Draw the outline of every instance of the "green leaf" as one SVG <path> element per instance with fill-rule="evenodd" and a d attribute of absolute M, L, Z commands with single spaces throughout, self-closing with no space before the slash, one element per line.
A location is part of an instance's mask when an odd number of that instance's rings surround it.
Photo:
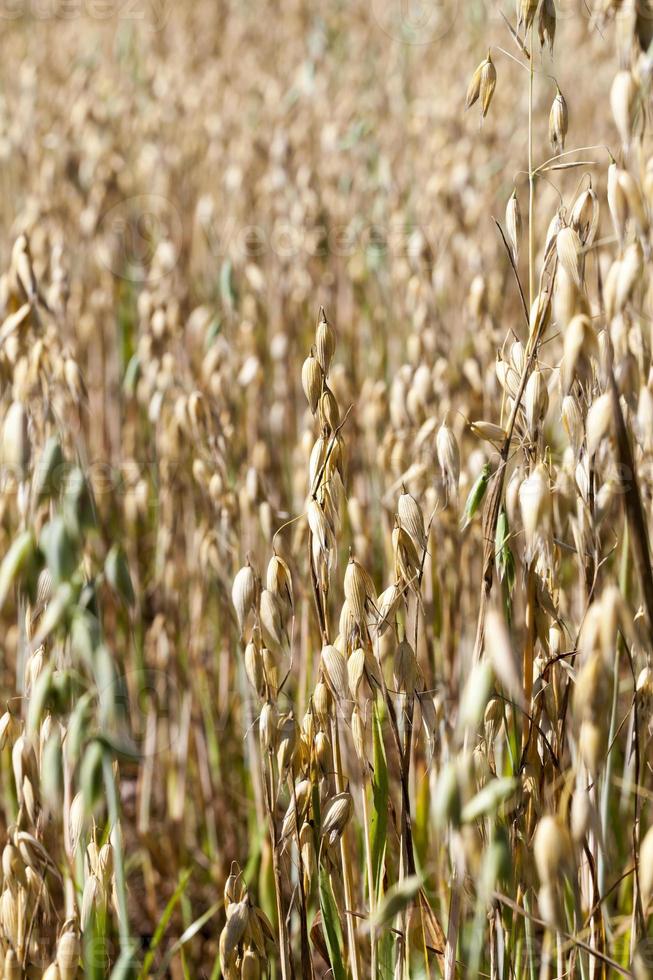
<path fill-rule="evenodd" d="M 106 938 L 105 931 L 101 927 L 96 910 L 93 908 L 83 935 L 83 948 L 84 952 L 83 959 L 85 980 L 102 980 L 105 975 L 105 964 L 107 960 Z"/>
<path fill-rule="evenodd" d="M 121 600 L 128 606 L 134 606 L 135 596 L 126 555 L 122 547 L 116 543 L 110 550 L 105 561 L 105 572 L 108 583 Z"/>
<path fill-rule="evenodd" d="M 159 970 L 159 975 L 164 976 L 173 958 L 203 927 L 223 906 L 222 898 L 213 904 L 201 915 L 188 926 L 182 934 L 171 947 L 164 958 Z M 184 894 L 182 891 L 179 898 L 184 899 Z"/>
<path fill-rule="evenodd" d="M 260 903 L 261 907 L 272 923 L 276 923 L 277 919 L 276 894 L 275 889 L 273 862 L 269 839 L 264 840 L 266 841 L 261 840 L 261 858 L 258 877 L 258 893 L 260 897 Z"/>
<path fill-rule="evenodd" d="M 36 552 L 36 544 L 31 530 L 25 530 L 12 543 L 0 566 L 0 609 L 4 604 L 8 594 L 14 583 L 24 570 L 33 562 Z"/>
<path fill-rule="evenodd" d="M 40 726 L 42 716 L 50 699 L 52 693 L 53 671 L 52 665 L 48 664 L 43 670 L 39 676 L 35 684 L 29 702 L 27 725 L 28 731 L 33 734 Z"/>
<path fill-rule="evenodd" d="M 498 808 L 514 791 L 518 781 L 511 777 L 501 777 L 503 778 L 492 779 L 463 807 L 462 816 L 463 822 L 469 822 L 495 812 Z"/>
<path fill-rule="evenodd" d="M 58 584 L 70 580 L 76 569 L 79 562 L 77 541 L 62 516 L 56 516 L 43 527 L 40 537 L 40 547 L 44 555 L 54 583 Z"/>
<path fill-rule="evenodd" d="M 220 335 L 222 328 L 219 317 L 215 316 L 211 322 L 206 332 L 204 343 L 205 350 L 209 350 L 218 336 Z"/>
<path fill-rule="evenodd" d="M 35 470 L 33 488 L 32 493 L 35 501 L 39 504 L 42 500 L 57 496 L 61 487 L 64 476 L 65 461 L 59 439 L 51 436 L 46 443 Z"/>
<path fill-rule="evenodd" d="M 510 534 L 508 519 L 505 509 L 502 507 L 498 517 L 495 535 L 495 561 L 497 574 L 501 583 L 506 582 L 510 594 L 513 590 L 515 582 L 515 568 L 513 555 L 509 546 Z"/>
<path fill-rule="evenodd" d="M 118 959 L 111 973 L 111 980 L 131 980 L 136 977 L 136 962 L 133 949 L 129 948 L 125 948 Z"/>
<path fill-rule="evenodd" d="M 95 505 L 90 485 L 80 467 L 73 467 L 69 472 L 65 487 L 64 504 L 66 516 L 71 525 L 79 534 L 83 529 L 92 528 L 96 525 L 95 512 Z"/>
<path fill-rule="evenodd" d="M 477 512 L 484 497 L 488 486 L 490 475 L 490 466 L 487 462 L 482 468 L 480 473 L 469 492 L 465 505 L 463 516 L 461 523 L 461 531 L 465 530 L 470 523 Z"/>
<path fill-rule="evenodd" d="M 123 387 L 126 393 L 131 397 L 135 394 L 137 382 L 140 376 L 141 370 L 140 358 L 138 354 L 133 354 L 130 359 L 126 367 L 123 379 Z"/>
<path fill-rule="evenodd" d="M 512 854 L 508 834 L 505 826 L 500 825 L 496 828 L 492 842 L 486 852 L 483 864 L 481 879 L 481 887 L 485 896 L 489 896 L 491 892 L 496 886 L 497 881 L 509 882 L 513 871 Z"/>
<path fill-rule="evenodd" d="M 100 643 L 94 652 L 93 663 L 93 670 L 96 683 L 99 702 L 101 723 L 107 731 L 111 730 L 115 723 L 120 709 L 127 699 L 122 686 L 124 680 L 117 676 L 114 657 L 109 649 L 104 643 Z"/>
<path fill-rule="evenodd" d="M 383 739 L 382 726 L 384 710 L 380 702 L 376 701 L 374 706 L 373 717 L 373 766 L 372 787 L 373 809 L 371 820 L 370 834 L 373 878 L 376 901 L 380 897 L 387 833 L 389 788 L 387 762 Z"/>
<path fill-rule="evenodd" d="M 63 755 L 60 735 L 58 729 L 53 727 L 53 731 L 46 741 L 43 751 L 41 770 L 41 792 L 49 807 L 51 813 L 61 804 L 63 798 L 64 780 Z"/>
<path fill-rule="evenodd" d="M 460 824 L 461 810 L 458 764 L 456 760 L 450 760 L 441 768 L 436 784 L 434 804 L 434 811 L 436 826 L 445 827 L 451 821 L 456 828 Z"/>
<path fill-rule="evenodd" d="M 65 582 L 59 586 L 53 597 L 48 604 L 39 623 L 39 630 L 33 640 L 33 645 L 35 649 L 59 626 L 73 605 L 79 592 L 72 584 Z"/>
<path fill-rule="evenodd" d="M 346 972 L 342 955 L 343 945 L 341 925 L 328 874 L 322 866 L 319 873 L 319 889 L 320 903 L 325 939 L 329 953 L 334 980 L 346 980 Z"/>
<path fill-rule="evenodd" d="M 422 883 L 421 878 L 417 875 L 411 875 L 401 880 L 391 887 L 379 904 L 370 922 L 378 929 L 392 922 L 394 918 L 411 904 L 419 893 Z"/>
<path fill-rule="evenodd" d="M 424 865 L 427 861 L 430 823 L 431 800 L 429 779 L 424 779 L 420 781 L 416 796 L 415 817 L 413 823 L 413 837 L 415 849 L 420 864 Z"/>
<path fill-rule="evenodd" d="M 80 698 L 70 716 L 68 724 L 65 745 L 66 759 L 74 766 L 77 762 L 81 753 L 83 745 L 89 733 L 92 714 L 92 693 L 87 693 Z"/>
<path fill-rule="evenodd" d="M 99 624 L 95 616 L 84 609 L 76 609 L 73 615 L 70 632 L 71 646 L 74 653 L 89 670 L 93 670 L 93 653 L 100 643 L 100 635 Z"/>
<path fill-rule="evenodd" d="M 88 745 L 82 758 L 80 769 L 79 781 L 83 795 L 85 806 L 88 811 L 93 810 L 101 795 L 103 782 L 103 760 L 104 750 L 98 741 L 92 740 Z"/>
<path fill-rule="evenodd" d="M 237 304 L 237 290 L 234 281 L 233 270 L 233 266 L 230 259 L 225 259 L 221 267 L 220 274 L 220 293 L 222 301 L 228 310 L 234 310 Z"/>
<path fill-rule="evenodd" d="M 381 980 L 392 980 L 394 973 L 395 948 L 396 940 L 392 930 L 384 930 L 380 938 L 378 944 L 378 975 Z"/>
<path fill-rule="evenodd" d="M 95 739 L 114 757 L 120 758 L 132 762 L 139 762 L 142 758 L 141 752 L 134 743 L 126 738 L 104 732 L 100 732 L 95 735 Z"/>
<path fill-rule="evenodd" d="M 191 874 L 191 869 L 186 869 L 181 876 L 177 887 L 168 902 L 159 920 L 139 973 L 139 980 L 144 980 L 148 975 L 149 970 L 153 962 L 156 951 L 162 939 L 173 912 L 185 889 Z"/>

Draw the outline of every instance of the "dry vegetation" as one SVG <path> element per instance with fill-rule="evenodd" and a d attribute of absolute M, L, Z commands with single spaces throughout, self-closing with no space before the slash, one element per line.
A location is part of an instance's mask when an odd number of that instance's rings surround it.
<path fill-rule="evenodd" d="M 653 663 L 653 578 L 649 537 L 653 525 L 653 159 L 649 135 L 653 22 L 648 0 L 600 0 L 595 10 L 543 0 L 500 7 L 452 0 L 420 10 L 381 0 L 369 4 L 88 2 L 3 7 L 0 193 L 0 610 L 2 629 L 0 736 L 0 970 L 3 977 L 348 978 L 653 978 Z"/>

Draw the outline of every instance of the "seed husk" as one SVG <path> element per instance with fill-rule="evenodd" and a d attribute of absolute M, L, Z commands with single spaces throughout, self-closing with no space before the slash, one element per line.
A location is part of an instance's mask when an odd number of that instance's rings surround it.
<path fill-rule="evenodd" d="M 558 87 L 551 107 L 549 121 L 549 138 L 554 152 L 558 153 L 564 150 L 565 141 L 568 129 L 568 114 L 567 103 Z"/>
<path fill-rule="evenodd" d="M 328 846 L 332 846 L 339 840 L 352 813 L 353 801 L 349 792 L 345 791 L 336 795 L 330 799 L 324 810 L 321 829 L 322 835 Z"/>

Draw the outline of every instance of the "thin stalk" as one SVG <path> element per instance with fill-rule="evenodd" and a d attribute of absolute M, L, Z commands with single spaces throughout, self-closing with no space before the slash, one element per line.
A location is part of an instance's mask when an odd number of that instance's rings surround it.
<path fill-rule="evenodd" d="M 528 240 L 529 276 L 529 308 L 533 306 L 534 295 L 535 263 L 534 207 L 534 186 L 535 178 L 533 164 L 533 104 L 534 70 L 532 53 L 534 49 L 533 41 L 534 35 L 534 29 L 531 25 L 530 41 L 531 57 L 529 64 L 528 126 L 528 162 L 529 184 L 529 217 Z"/>
<path fill-rule="evenodd" d="M 313 975 L 310 957 L 310 951 L 308 935 L 307 912 L 307 907 L 304 883 L 304 866 L 301 847 L 300 836 L 299 810 L 297 802 L 296 787 L 292 773 L 289 780 L 292 790 L 292 795 L 295 813 L 295 834 L 298 853 L 298 880 L 300 896 L 300 921 L 302 977 L 306 980 L 311 980 Z"/>
<path fill-rule="evenodd" d="M 617 638 L 616 654 L 614 662 L 613 675 L 613 686 L 607 757 L 601 795 L 600 812 L 601 821 L 602 841 L 607 842 L 609 811 L 610 791 L 614 759 L 614 747 L 617 721 L 620 655 L 622 651 L 623 641 L 620 633 Z M 619 582 L 620 590 L 625 601 L 627 601 L 629 574 L 629 524 L 625 522 L 623 537 Z M 603 848 L 599 848 L 598 861 L 598 887 L 599 895 L 603 894 L 605 887 L 606 865 Z"/>
<path fill-rule="evenodd" d="M 571 933 L 561 929 L 558 936 L 569 944 L 576 950 L 583 950 L 590 956 L 609 967 L 613 974 L 633 978 L 629 969 L 605 954 L 593 949 L 586 943 L 574 929 Z M 548 924 L 543 920 L 529 913 L 516 902 L 500 892 L 494 891 L 494 898 L 502 904 L 520 916 L 528 916 L 533 924 L 546 928 Z M 516 970 L 515 975 L 521 979 L 521 972 Z M 558 973 L 561 977 L 564 971 Z"/>
<path fill-rule="evenodd" d="M 533 931 L 531 917 L 530 901 L 527 890 L 524 894 L 524 907 L 526 914 L 524 922 L 526 946 L 530 980 L 535 980 L 535 966 L 534 943 Z"/>
<path fill-rule="evenodd" d="M 542 955 L 539 976 L 539 980 L 550 980 L 552 954 L 553 940 L 551 931 L 548 928 L 545 932 L 542 945 Z"/>
<path fill-rule="evenodd" d="M 643 603 L 645 610 L 649 641 L 653 644 L 653 573 L 651 569 L 651 555 L 647 522 L 642 504 L 637 473 L 626 426 L 621 407 L 612 361 L 612 350 L 610 350 L 610 364 L 608 380 L 616 438 L 617 451 L 622 473 L 622 483 L 626 518 L 630 526 L 633 557 L 639 580 Z"/>
<path fill-rule="evenodd" d="M 526 634 L 523 655 L 523 686 L 525 703 L 527 708 L 531 705 L 533 682 L 534 649 L 536 640 L 535 607 L 535 579 L 534 564 L 532 560 L 528 568 L 527 590 L 526 621 Z M 528 712 L 523 712 L 522 741 L 522 751 L 526 750 L 530 736 L 530 724 Z"/>
<path fill-rule="evenodd" d="M 369 810 L 367 798 L 368 781 L 365 767 L 362 774 L 361 785 L 361 791 L 363 815 L 364 841 L 367 870 L 369 901 L 370 945 L 371 967 L 371 977 L 376 979 L 377 967 L 377 942 L 376 929 L 374 923 L 374 917 L 376 909 L 376 898 L 375 894 L 370 835 L 370 825 Z"/>
<path fill-rule="evenodd" d="M 451 885 L 451 892 L 445 952 L 445 963 L 444 980 L 453 980 L 456 976 L 456 954 L 460 924 L 461 902 L 461 894 L 462 884 L 460 880 L 458 869 L 454 866 L 454 872 Z"/>
<path fill-rule="evenodd" d="M 402 784 L 406 787 L 406 791 L 402 793 L 401 806 L 401 840 L 402 844 L 399 871 L 400 880 L 406 876 L 407 868 L 411 868 L 408 874 L 413 874 L 415 865 L 412 835 L 412 823 L 410 815 L 410 764 L 412 752 L 412 744 L 414 705 L 414 696 L 409 696 L 407 708 L 404 709 L 405 723 L 403 745 L 403 752 L 400 758 L 401 776 Z M 403 930 L 406 941 L 402 948 L 405 955 L 404 969 L 409 971 L 410 955 L 408 943 L 409 909 L 405 908 L 401 917 Z M 408 853 L 409 846 L 411 853 L 410 859 Z M 407 836 L 410 827 L 410 837 Z"/>
<path fill-rule="evenodd" d="M 272 759 L 269 754 L 267 770 L 269 780 L 266 795 L 266 805 L 268 816 L 269 831 L 272 850 L 272 857 L 277 911 L 279 942 L 279 949 L 282 980 L 289 980 L 292 974 L 289 956 L 289 946 L 282 897 L 282 885 L 281 870 L 278 857 L 276 830 L 273 813 L 274 809 L 274 775 Z"/>
<path fill-rule="evenodd" d="M 353 907 L 353 893 L 351 877 L 351 863 L 349 859 L 346 834 L 342 833 L 340 840 L 341 861 L 346 908 L 345 912 L 347 928 L 350 966 L 353 980 L 359 980 L 358 950 L 354 922 Z M 336 788 L 336 793 L 344 792 L 344 782 L 342 774 L 342 767 L 337 718 L 334 712 L 331 724 L 332 730 L 333 752 Z"/>

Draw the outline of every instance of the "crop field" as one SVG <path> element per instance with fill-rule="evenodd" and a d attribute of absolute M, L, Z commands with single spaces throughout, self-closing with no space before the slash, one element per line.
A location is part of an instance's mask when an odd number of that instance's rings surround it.
<path fill-rule="evenodd" d="M 0 0 L 0 978 L 151 980 L 593 980 L 653 978 L 653 276 L 653 0 L 473 0 L 240 0 Z"/>

